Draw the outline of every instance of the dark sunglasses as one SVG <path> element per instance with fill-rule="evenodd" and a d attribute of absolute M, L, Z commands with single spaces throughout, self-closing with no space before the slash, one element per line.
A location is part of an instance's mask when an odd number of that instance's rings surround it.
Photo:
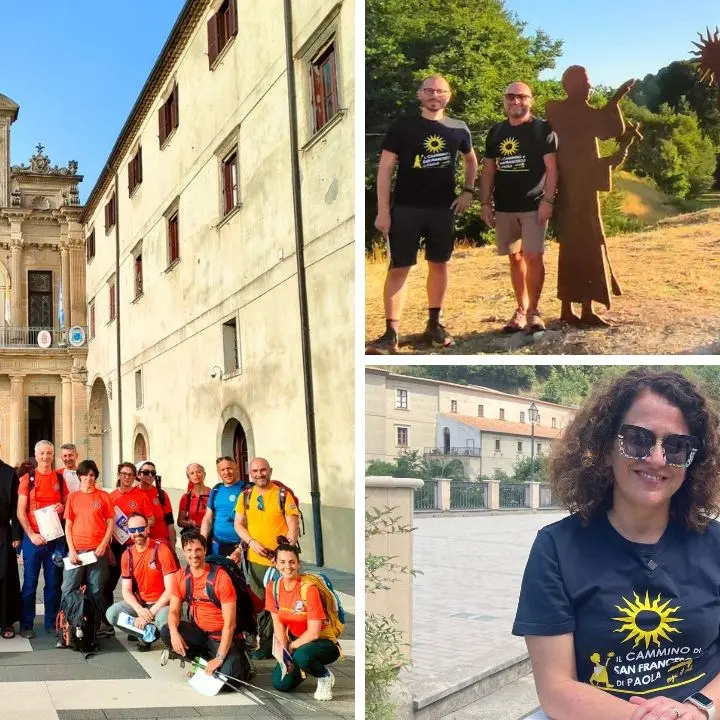
<path fill-rule="evenodd" d="M 130 528 L 129 526 L 127 529 L 130 534 L 141 533 L 145 531 L 147 527 L 147 525 L 145 526 Z"/>
<path fill-rule="evenodd" d="M 140 476 L 141 475 L 148 476 L 156 477 L 156 472 L 157 471 L 144 469 L 144 470 L 139 471 Z"/>
<path fill-rule="evenodd" d="M 526 94 L 506 93 L 504 96 L 506 100 L 511 102 L 517 99 L 521 101 L 525 101 L 529 100 L 533 96 Z"/>
<path fill-rule="evenodd" d="M 633 425 L 623 424 L 617 434 L 620 453 L 628 459 L 641 460 L 647 459 L 656 445 L 660 442 L 665 462 L 669 465 L 677 467 L 686 468 L 690 466 L 700 446 L 698 438 L 689 435 L 669 434 L 662 438 L 658 438 L 655 433 L 646 428 Z"/>

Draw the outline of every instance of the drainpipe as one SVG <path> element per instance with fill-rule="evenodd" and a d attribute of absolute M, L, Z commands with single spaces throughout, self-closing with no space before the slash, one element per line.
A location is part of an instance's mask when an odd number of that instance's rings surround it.
<path fill-rule="evenodd" d="M 300 317 L 301 323 L 301 343 L 309 459 L 310 463 L 310 478 L 316 565 L 324 567 L 324 553 L 321 520 L 321 504 L 318 467 L 311 351 L 311 346 L 304 257 L 304 240 L 299 158 L 298 153 L 298 132 L 296 102 L 296 94 L 293 53 L 292 0 L 284 0 L 284 18 L 290 135 L 292 188 Z"/>
<path fill-rule="evenodd" d="M 117 375 L 117 394 L 119 462 L 123 462 L 122 397 L 121 366 L 121 326 L 120 293 L 120 246 L 119 223 L 119 177 L 116 170 L 114 181 L 114 189 L 116 206 L 115 231 L 115 273 L 116 315 L 115 319 L 116 325 L 116 353 Z"/>

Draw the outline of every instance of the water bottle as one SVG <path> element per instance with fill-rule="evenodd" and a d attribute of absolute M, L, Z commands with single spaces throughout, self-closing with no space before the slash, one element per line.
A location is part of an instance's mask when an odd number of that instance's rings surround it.
<path fill-rule="evenodd" d="M 81 626 L 77 626 L 75 630 L 76 634 L 77 639 L 81 639 L 84 637 L 84 633 Z"/>
<path fill-rule="evenodd" d="M 157 637 L 157 629 L 155 625 L 151 623 L 147 623 L 143 631 L 142 636 L 143 641 L 147 643 L 151 643 L 155 641 Z"/>

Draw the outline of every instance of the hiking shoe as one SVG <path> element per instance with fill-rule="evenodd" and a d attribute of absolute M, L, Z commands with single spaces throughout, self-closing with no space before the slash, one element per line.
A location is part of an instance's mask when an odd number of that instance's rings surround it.
<path fill-rule="evenodd" d="M 22 638 L 27 639 L 32 639 L 36 638 L 36 634 L 32 628 L 28 628 L 30 629 L 25 629 L 21 630 L 20 635 Z"/>
<path fill-rule="evenodd" d="M 138 639 L 137 644 L 137 648 L 136 648 L 138 652 L 146 652 L 150 651 L 152 647 L 152 643 L 148 643 L 142 640 L 143 639 Z"/>
<path fill-rule="evenodd" d="M 503 328 L 503 332 L 508 333 L 512 333 L 521 331 L 526 328 L 527 322 L 526 313 L 523 309 L 518 307 L 509 321 L 505 325 Z"/>
<path fill-rule="evenodd" d="M 538 310 L 534 310 L 527 313 L 527 332 L 531 333 L 543 331 L 546 329 L 545 324 Z"/>
<path fill-rule="evenodd" d="M 128 633 L 127 638 L 128 642 L 138 642 L 139 639 L 137 635 L 131 632 L 132 633 Z"/>
<path fill-rule="evenodd" d="M 103 622 L 97 631 L 96 636 L 99 638 L 107 638 L 114 637 L 115 633 L 114 627 L 108 623 Z"/>
<path fill-rule="evenodd" d="M 366 346 L 365 353 L 371 355 L 384 355 L 395 354 L 398 352 L 399 342 L 398 334 L 391 330 L 386 330 L 386 332 L 379 338 L 373 341 Z"/>
<path fill-rule="evenodd" d="M 327 670 L 328 675 L 317 679 L 317 687 L 314 696 L 315 699 L 321 701 L 330 701 L 333 697 L 332 689 L 335 683 L 335 677 L 331 671 Z"/>
<path fill-rule="evenodd" d="M 439 323 L 435 324 L 428 322 L 423 336 L 426 341 L 430 344 L 437 347 L 452 347 L 455 343 L 453 338 L 443 325 Z"/>

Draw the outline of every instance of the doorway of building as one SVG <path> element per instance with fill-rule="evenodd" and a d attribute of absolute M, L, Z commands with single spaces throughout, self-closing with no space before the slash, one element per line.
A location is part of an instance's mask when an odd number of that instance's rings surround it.
<path fill-rule="evenodd" d="M 54 443 L 55 409 L 55 397 L 37 396 L 30 396 L 28 399 L 28 453 L 27 457 L 33 457 L 35 444 L 41 440 L 47 440 Z"/>
<path fill-rule="evenodd" d="M 233 457 L 238 465 L 241 481 L 245 482 L 249 480 L 249 461 L 246 435 L 242 425 L 238 422 L 235 428 L 233 438 Z"/>

